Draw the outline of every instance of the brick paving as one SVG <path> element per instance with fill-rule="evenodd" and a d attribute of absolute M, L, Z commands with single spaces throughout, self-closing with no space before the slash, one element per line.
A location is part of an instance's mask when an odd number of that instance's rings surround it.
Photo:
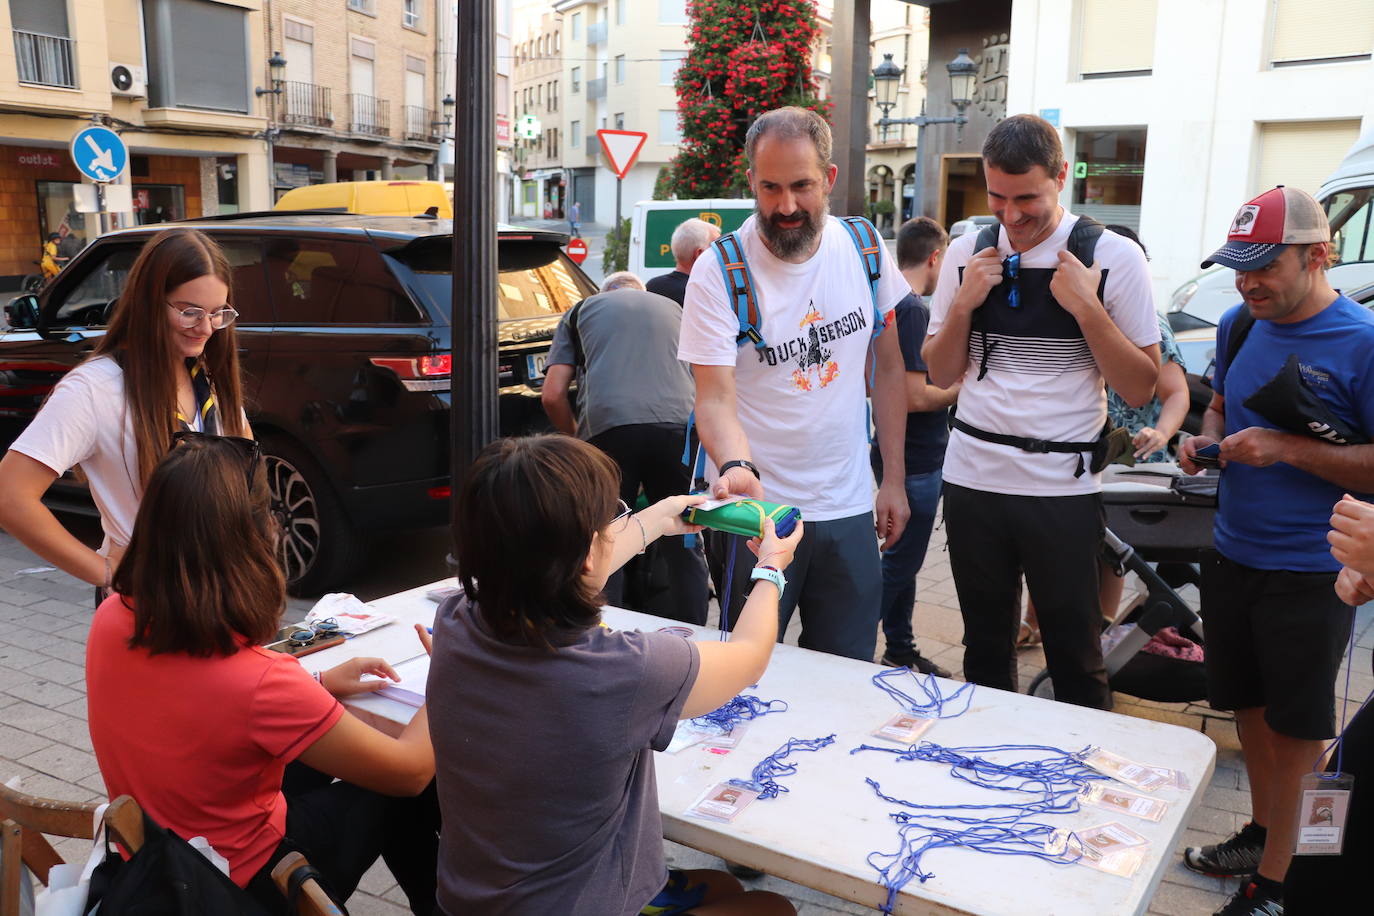
<path fill-rule="evenodd" d="M 91 588 L 45 565 L 15 540 L 0 532 L 0 782 L 21 776 L 24 792 L 74 801 L 98 801 L 104 790 L 89 740 L 84 693 L 84 645 L 91 612 Z M 1216 773 L 1180 842 L 1179 846 L 1214 842 L 1233 832 L 1246 818 L 1249 808 L 1248 784 L 1232 718 L 1201 705 L 1152 703 L 1117 693 L 1117 712 L 1198 729 L 1217 743 Z M 937 529 L 919 583 L 916 628 L 922 652 L 953 671 L 960 671 L 962 629 L 941 530 Z M 1234 882 L 1195 875 L 1184 868 L 1176 852 L 1148 912 L 1172 916 L 1213 912 L 1234 888 Z M 363 880 L 348 909 L 357 916 L 383 916 L 405 913 L 403 896 L 380 861 Z M 751 884 L 783 893 L 795 901 L 802 916 L 861 913 L 873 911 L 778 879 L 765 877 Z M 1374 689 L 1366 659 L 1374 644 L 1374 606 L 1362 607 L 1357 618 L 1357 654 L 1350 681 L 1351 709 Z M 433 554 L 420 562 L 414 583 L 361 584 L 354 589 L 365 599 L 443 576 L 444 543 L 437 536 L 421 550 Z M 681 867 L 710 867 L 720 862 L 714 857 L 671 843 L 664 843 L 670 861 Z M 1036 648 L 1021 655 L 1022 688 L 1043 666 L 1043 654 Z M 85 841 L 57 840 L 55 845 L 66 858 L 85 857 Z M 88 536 L 94 533 L 88 520 L 75 519 L 70 523 Z M 297 619 L 309 602 L 293 601 L 288 613 Z"/>

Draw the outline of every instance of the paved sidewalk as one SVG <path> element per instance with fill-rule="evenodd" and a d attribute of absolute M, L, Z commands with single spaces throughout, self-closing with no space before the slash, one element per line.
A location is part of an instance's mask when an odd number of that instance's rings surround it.
<path fill-rule="evenodd" d="M 91 613 L 91 588 L 43 564 L 15 540 L 0 532 L 0 782 L 19 775 L 26 792 L 75 801 L 100 800 L 104 791 L 87 731 L 84 683 L 84 646 Z M 1182 840 L 1182 845 L 1211 843 L 1230 835 L 1247 817 L 1249 801 L 1248 785 L 1231 717 L 1198 705 L 1152 703 L 1117 694 L 1117 711 L 1197 729 L 1212 738 L 1218 745 L 1216 773 Z M 961 669 L 961 625 L 941 530 L 937 530 L 922 574 L 916 624 L 922 651 L 949 669 Z M 1203 877 L 1187 871 L 1176 856 L 1152 902 L 1151 914 L 1211 914 L 1234 888 L 1235 882 Z M 405 913 L 403 896 L 383 865 L 377 863 L 348 905 L 354 916 L 380 916 Z M 1368 658 L 1374 643 L 1374 607 L 1372 603 L 1359 611 L 1356 657 L 1350 680 L 1351 710 L 1374 689 Z M 802 916 L 873 911 L 767 876 L 754 885 L 782 892 L 795 901 Z M 720 860 L 681 846 L 665 843 L 670 861 L 680 867 L 710 867 Z M 1043 655 L 1038 648 L 1021 656 L 1022 687 L 1043 667 Z M 84 858 L 89 848 L 83 841 L 61 840 L 56 845 L 65 858 Z M 432 580 L 443 575 L 442 546 L 436 541 Z M 299 615 L 306 603 L 293 602 L 292 615 Z"/>

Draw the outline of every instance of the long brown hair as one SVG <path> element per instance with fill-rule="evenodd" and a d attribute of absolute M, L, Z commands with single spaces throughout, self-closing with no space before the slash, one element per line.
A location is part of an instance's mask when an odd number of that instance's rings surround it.
<path fill-rule="evenodd" d="M 138 484 L 146 487 L 154 467 L 168 450 L 176 427 L 177 394 L 175 373 L 180 370 L 180 358 L 174 348 L 173 331 L 167 313 L 168 294 L 177 286 L 213 274 L 229 288 L 228 304 L 233 305 L 232 271 L 218 244 L 197 229 L 175 228 L 159 232 L 147 242 L 133 265 L 107 331 L 92 356 L 121 356 L 124 388 L 137 448 Z M 231 325 L 215 332 L 208 340 L 201 359 L 212 385 L 223 433 L 230 435 L 245 436 L 242 419 L 243 406 L 235 328 Z"/>
<path fill-rule="evenodd" d="M 593 626 L 599 620 L 598 594 L 583 580 L 583 565 L 591 549 L 593 536 L 613 519 L 618 507 L 620 475 L 617 465 L 602 451 L 577 439 L 560 434 L 496 440 L 485 448 L 472 465 L 461 488 L 454 535 L 460 580 L 489 626 L 506 641 L 548 646 L 551 629 L 579 629 Z"/>
<path fill-rule="evenodd" d="M 262 461 L 249 456 L 241 440 L 198 435 L 181 442 L 155 466 L 139 508 L 130 543 L 114 575 L 112 588 L 131 602 L 135 622 L 129 647 L 146 649 L 150 654 L 181 652 L 197 656 L 232 655 L 247 640 L 259 645 L 274 637 L 285 605 L 285 579 L 275 555 L 275 528 Z"/>

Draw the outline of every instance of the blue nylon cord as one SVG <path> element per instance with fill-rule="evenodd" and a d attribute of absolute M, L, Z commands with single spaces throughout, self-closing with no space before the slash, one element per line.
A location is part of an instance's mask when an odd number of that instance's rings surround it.
<path fill-rule="evenodd" d="M 749 721 L 764 715 L 788 711 L 788 704 L 782 700 L 774 700 L 764 701 L 753 695 L 738 695 L 715 710 L 692 719 L 693 723 L 718 727 L 728 734 L 741 722 Z"/>
<path fill-rule="evenodd" d="M 889 668 L 874 675 L 871 680 L 873 684 L 896 701 L 901 708 L 914 714 L 935 718 L 955 718 L 968 711 L 976 688 L 973 683 L 965 683 L 948 695 L 942 694 L 939 680 L 932 675 L 920 675 L 908 668 Z M 911 695 L 891 681 L 910 679 L 924 697 L 920 698 Z M 963 707 L 955 711 L 946 712 L 945 705 L 956 703 L 960 697 L 964 698 Z"/>
<path fill-rule="evenodd" d="M 777 782 L 777 778 L 795 774 L 799 766 L 795 763 L 783 761 L 795 751 L 817 751 L 834 743 L 836 735 L 832 734 L 828 736 L 810 739 L 789 738 L 783 746 L 766 757 L 752 769 L 750 781 L 732 780 L 730 781 L 757 791 L 759 800 L 770 799 L 789 791 L 786 787 Z"/>

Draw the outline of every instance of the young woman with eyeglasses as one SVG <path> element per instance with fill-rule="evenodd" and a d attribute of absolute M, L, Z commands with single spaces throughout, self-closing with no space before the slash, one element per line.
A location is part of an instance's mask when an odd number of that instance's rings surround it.
<path fill-rule="evenodd" d="M 354 659 L 321 674 L 318 681 L 291 656 L 261 648 L 277 631 L 285 604 L 285 580 L 275 557 L 277 532 L 257 443 L 239 438 L 179 432 L 174 446 L 149 477 L 126 553 L 115 573 L 113 594 L 96 609 L 87 645 L 86 674 L 89 733 L 110 798 L 129 793 L 154 820 L 184 838 L 203 836 L 229 861 L 230 877 L 273 913 L 286 913 L 285 901 L 269 875 L 279 858 L 297 849 L 323 874 L 323 885 L 342 902 L 377 858 L 383 857 L 418 915 L 433 912 L 439 823 L 433 781 L 434 757 L 423 705 L 397 738 L 390 737 L 344 711 L 337 698 L 375 690 L 396 672 L 381 659 Z M 295 760 L 340 780 L 304 790 L 283 785 L 284 771 Z M 417 652 L 428 650 L 428 637 L 419 626 Z"/>
<path fill-rule="evenodd" d="M 634 515 L 619 498 L 619 469 L 605 453 L 575 438 L 559 435 L 500 440 L 483 449 L 460 488 L 454 534 L 463 592 L 438 608 L 427 697 L 441 712 L 430 721 L 444 822 L 438 882 L 440 911 L 448 916 L 558 913 L 562 916 L 712 916 L 796 914 L 784 897 L 747 892 L 726 872 L 667 870 L 652 752 L 666 748 L 680 719 L 712 712 L 762 676 L 778 636 L 778 598 L 803 528 L 779 539 L 769 521 L 763 538 L 750 542 L 758 557 L 756 580 L 728 641 L 691 641 L 669 632 L 612 631 L 600 626 L 600 594 L 610 574 L 660 536 L 687 533 L 681 512 L 705 497 L 672 496 Z"/>
<path fill-rule="evenodd" d="M 106 589 L 130 537 L 141 494 L 154 466 L 167 452 L 177 429 L 246 437 L 252 436 L 242 403 L 230 267 L 218 246 L 197 229 L 168 229 L 149 240 L 134 263 L 107 330 L 90 357 L 63 377 L 39 412 L 0 462 L 0 525 L 45 560 L 102 590 Z M 69 533 L 40 500 L 56 477 L 79 465 L 101 516 L 105 542 L 94 552 Z"/>

